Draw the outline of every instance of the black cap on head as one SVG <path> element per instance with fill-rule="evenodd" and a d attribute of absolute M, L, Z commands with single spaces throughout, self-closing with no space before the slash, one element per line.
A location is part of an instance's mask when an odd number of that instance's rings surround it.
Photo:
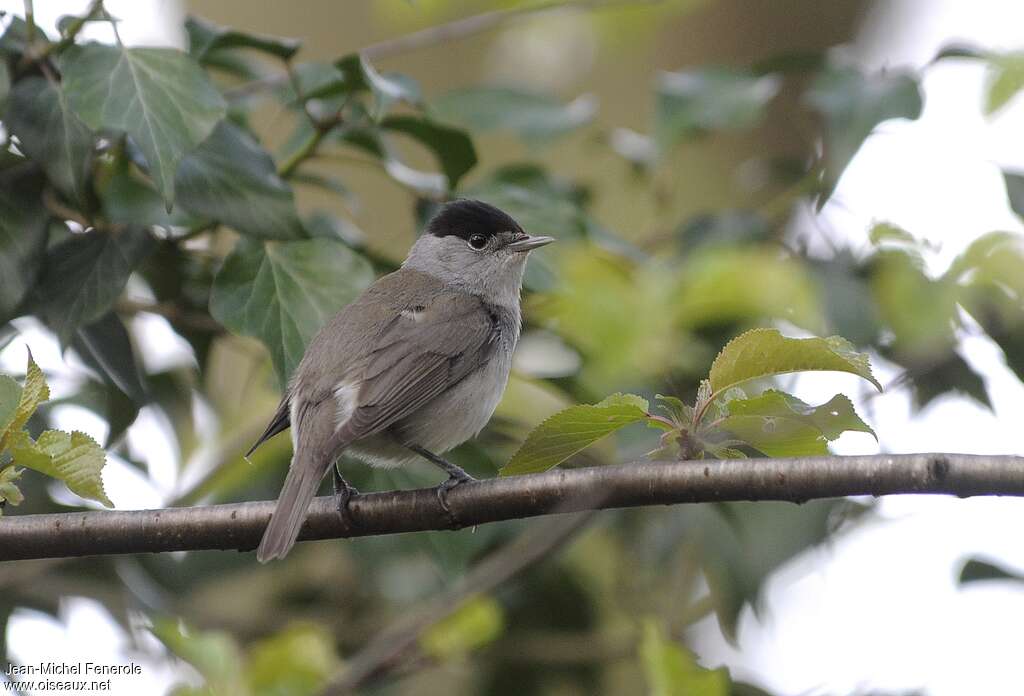
<path fill-rule="evenodd" d="M 427 233 L 440 237 L 454 235 L 466 241 L 472 234 L 482 234 L 489 238 L 501 232 L 522 232 L 521 228 L 515 220 L 499 209 L 484 202 L 468 199 L 457 199 L 443 205 L 427 225 Z"/>

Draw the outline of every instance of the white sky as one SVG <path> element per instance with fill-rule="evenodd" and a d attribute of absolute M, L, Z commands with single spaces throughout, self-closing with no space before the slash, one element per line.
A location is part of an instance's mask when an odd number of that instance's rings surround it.
<path fill-rule="evenodd" d="M 783 567 L 766 585 L 766 610 L 760 622 L 748 611 L 741 621 L 739 652 L 724 643 L 710 620 L 698 626 L 696 647 L 706 665 L 728 664 L 737 676 L 760 683 L 778 694 L 843 694 L 872 689 L 894 691 L 922 689 L 935 696 L 1019 692 L 1022 679 L 1020 627 L 1024 625 L 1024 589 L 999 584 L 959 591 L 953 581 L 962 558 L 980 553 L 1024 569 L 1024 550 L 1017 531 L 1024 525 L 1024 500 L 900 496 L 882 500 L 879 518 Z M 866 245 L 866 232 L 873 221 L 892 221 L 939 246 L 928 266 L 937 274 L 976 236 L 997 229 L 1024 231 L 1008 208 L 998 168 L 1007 164 L 1024 170 L 1024 100 L 1019 98 L 992 119 L 983 117 L 981 108 L 986 72 L 978 62 L 950 61 L 930 67 L 924 75 L 925 111 L 916 123 L 885 123 L 856 156 L 823 214 L 825 223 L 853 243 Z M 1000 352 L 986 337 L 964 336 L 960 352 L 986 379 L 995 408 L 994 415 L 964 398 L 943 396 L 914 418 L 905 390 L 873 398 L 869 417 L 886 452 L 957 451 L 1024 454 L 1018 418 L 1024 411 L 1024 388 L 1003 363 Z M 990 49 L 1024 49 L 1024 3 L 1008 0 L 887 0 L 873 13 L 853 54 L 867 68 L 923 67 L 947 42 L 967 40 Z M 144 682 L 125 678 L 112 680 L 121 693 L 156 693 L 170 685 L 171 672 L 157 661 L 132 653 L 128 637 L 96 602 L 68 598 L 57 620 L 35 612 L 20 610 L 7 625 L 11 659 L 28 664 L 54 659 L 117 662 L 145 659 Z M 115 458 L 104 479 L 118 508 L 158 507 L 170 494 L 178 467 L 174 455 L 147 460 L 151 480 Z M 174 0 L 107 0 L 112 13 L 124 19 L 121 32 L 127 43 L 180 44 L 181 34 L 168 34 L 167 26 L 180 26 L 180 7 Z M 21 372 L 26 340 L 59 394 L 74 389 L 55 343 L 28 320 L 19 326 L 28 332 L 0 355 L 0 372 Z M 832 379 L 798 380 L 795 390 L 806 399 L 823 401 L 840 391 L 853 395 L 866 393 L 855 378 L 839 375 Z M 83 409 L 68 407 L 58 412 L 61 427 L 82 429 L 102 440 L 106 424 Z M 173 444 L 154 415 L 148 412 L 132 430 L 131 440 L 165 439 L 168 447 L 146 447 L 146 452 L 173 452 Z M 49 24 L 60 14 L 81 11 L 87 2 L 35 2 L 40 23 Z M 877 446 L 868 435 L 850 434 L 838 442 L 839 453 L 875 452 Z M 147 340 L 143 353 L 171 361 L 188 360 L 183 350 L 163 351 L 166 340 Z M 153 317 L 146 334 L 167 336 L 167 325 Z M 20 12 L 22 0 L 0 0 L 0 9 Z M 896 374 L 881 364 L 883 384 Z"/>

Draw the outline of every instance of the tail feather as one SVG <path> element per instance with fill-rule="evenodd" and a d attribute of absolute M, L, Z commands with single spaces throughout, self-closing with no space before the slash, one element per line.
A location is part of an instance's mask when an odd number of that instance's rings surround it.
<path fill-rule="evenodd" d="M 283 558 L 295 544 L 301 528 L 307 516 L 309 506 L 328 467 L 329 462 L 321 463 L 300 448 L 296 453 L 269 524 L 257 550 L 257 560 L 262 563 L 275 559 Z"/>

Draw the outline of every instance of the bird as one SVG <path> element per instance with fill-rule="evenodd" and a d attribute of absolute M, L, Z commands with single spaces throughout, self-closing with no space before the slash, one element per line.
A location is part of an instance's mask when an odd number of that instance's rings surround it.
<path fill-rule="evenodd" d="M 527 234 L 509 214 L 480 200 L 456 199 L 442 204 L 411 248 L 399 269 L 378 279 L 326 323 L 309 343 L 267 428 L 247 453 L 247 458 L 265 441 L 290 427 L 293 449 L 289 471 L 256 554 L 260 563 L 283 558 L 295 544 L 313 498 L 328 470 L 332 471 L 339 514 L 349 521 L 348 502 L 357 492 L 341 475 L 337 463 L 342 453 L 375 467 L 396 467 L 423 457 L 449 475 L 436 489 L 441 506 L 450 515 L 447 492 L 473 477 L 441 455 L 475 436 L 490 419 L 507 386 L 514 351 L 521 329 L 520 294 L 529 252 L 554 241 L 552 237 Z"/>

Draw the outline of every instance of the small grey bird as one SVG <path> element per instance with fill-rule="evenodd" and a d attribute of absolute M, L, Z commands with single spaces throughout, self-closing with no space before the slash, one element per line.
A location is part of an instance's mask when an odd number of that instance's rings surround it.
<path fill-rule="evenodd" d="M 528 252 L 555 240 L 549 237 L 527 235 L 509 215 L 481 201 L 457 200 L 443 206 L 414 245 L 400 269 L 381 278 L 332 318 L 311 341 L 270 424 L 248 454 L 269 438 L 291 426 L 294 455 L 273 515 L 256 553 L 260 563 L 285 556 L 293 546 L 322 478 L 332 467 L 340 514 L 346 517 L 348 500 L 355 492 L 340 475 L 335 462 L 343 452 L 375 466 L 394 467 L 421 456 L 443 469 L 450 477 L 437 488 L 441 505 L 447 510 L 446 491 L 473 477 L 439 455 L 475 436 L 490 419 L 507 385 L 513 352 L 520 332 L 520 293 Z"/>

